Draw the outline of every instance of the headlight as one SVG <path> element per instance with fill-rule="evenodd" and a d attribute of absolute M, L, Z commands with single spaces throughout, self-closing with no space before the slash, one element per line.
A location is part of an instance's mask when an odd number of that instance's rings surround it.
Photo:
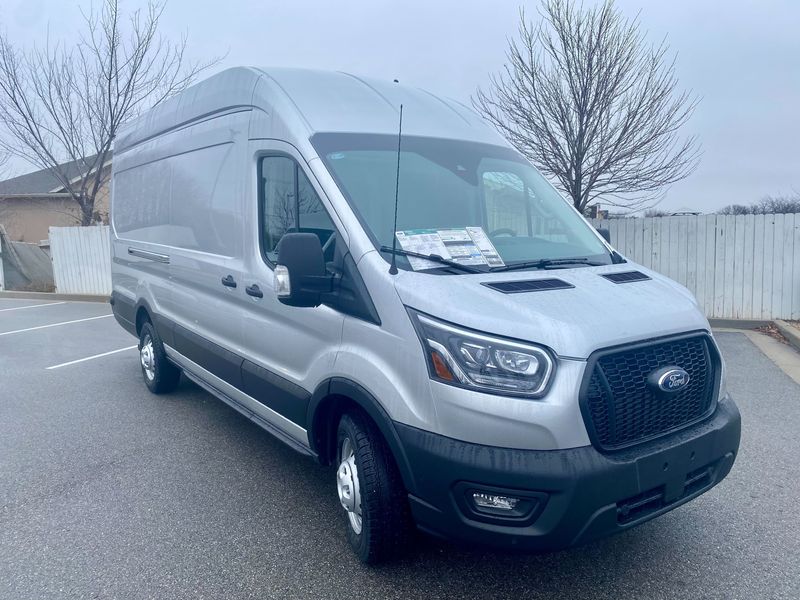
<path fill-rule="evenodd" d="M 449 384 L 504 395 L 539 398 L 545 394 L 555 368 L 555 362 L 549 351 L 542 347 L 470 331 L 438 320 L 409 308 L 409 313 L 422 342 L 431 378 Z"/>

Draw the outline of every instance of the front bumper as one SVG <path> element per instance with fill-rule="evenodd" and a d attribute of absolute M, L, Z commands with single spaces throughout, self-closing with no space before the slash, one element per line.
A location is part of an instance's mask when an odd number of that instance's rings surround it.
<path fill-rule="evenodd" d="M 442 537 L 489 545 L 530 550 L 551 550 L 571 546 L 627 529 L 666 512 L 700 495 L 721 481 L 730 471 L 739 447 L 741 423 L 739 412 L 732 400 L 725 398 L 719 403 L 714 415 L 704 422 L 656 441 L 623 451 L 605 454 L 590 446 L 564 450 L 541 451 L 508 449 L 465 443 L 400 424 L 395 425 L 413 474 L 414 488 L 409 495 L 413 515 L 420 529 Z M 526 517 L 514 520 L 478 513 L 466 498 L 474 491 L 502 493 L 523 498 L 532 508 Z"/>

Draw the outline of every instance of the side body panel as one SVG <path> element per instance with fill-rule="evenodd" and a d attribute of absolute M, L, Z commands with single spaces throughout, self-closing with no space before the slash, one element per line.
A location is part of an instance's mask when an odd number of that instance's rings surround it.
<path fill-rule="evenodd" d="M 239 366 L 229 353 L 240 350 L 241 326 L 237 313 L 231 310 L 234 289 L 222 285 L 222 278 L 231 275 L 234 280 L 241 277 L 244 244 L 242 238 L 244 161 L 249 110 L 241 110 L 205 120 L 151 139 L 121 154 L 115 161 L 112 219 L 114 234 L 114 289 L 117 294 L 138 303 L 145 302 L 156 321 L 170 324 L 159 328 L 165 341 L 194 360 L 208 365 L 211 371 L 234 383 L 240 382 Z"/>
<path fill-rule="evenodd" d="M 174 324 L 174 348 L 234 386 L 241 386 L 241 322 L 236 299 L 243 293 L 238 284 L 242 280 L 244 245 L 241 233 L 244 229 L 243 218 L 246 135 L 250 112 L 238 112 L 192 126 L 179 133 L 194 148 L 190 150 L 176 144 L 175 151 L 183 151 L 169 159 L 172 172 L 171 199 L 171 219 L 177 223 L 192 224 L 187 229 L 185 247 L 173 249 L 170 267 L 172 294 L 170 304 L 165 314 Z M 223 286 L 223 279 L 233 282 L 237 287 Z"/>

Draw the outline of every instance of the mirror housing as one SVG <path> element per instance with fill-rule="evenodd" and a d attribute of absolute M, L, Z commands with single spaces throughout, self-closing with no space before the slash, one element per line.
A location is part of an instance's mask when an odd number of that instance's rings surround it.
<path fill-rule="evenodd" d="M 611 244 L 611 240 L 610 231 L 608 228 L 603 228 L 597 227 L 599 228 L 596 228 L 598 232 L 605 241 L 609 244 Z"/>
<path fill-rule="evenodd" d="M 279 301 L 286 305 L 298 307 L 316 307 L 322 303 L 322 294 L 332 292 L 334 276 L 327 272 L 323 251 L 319 237 L 312 233 L 287 233 L 281 239 L 278 245 L 278 258 L 275 273 L 275 291 Z"/>

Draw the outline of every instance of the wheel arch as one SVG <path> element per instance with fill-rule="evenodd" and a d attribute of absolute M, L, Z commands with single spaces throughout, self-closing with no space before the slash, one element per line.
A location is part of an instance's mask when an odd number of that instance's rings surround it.
<path fill-rule="evenodd" d="M 139 337 L 141 333 L 141 328 L 146 320 L 152 324 L 161 340 L 168 345 L 173 346 L 173 333 L 172 324 L 170 320 L 161 317 L 157 312 L 153 310 L 149 302 L 145 298 L 141 298 L 136 302 L 134 316 L 135 314 L 135 328 L 136 336 Z"/>
<path fill-rule="evenodd" d="M 309 444 L 322 464 L 332 464 L 336 453 L 336 437 L 339 418 L 349 408 L 356 408 L 362 410 L 378 428 L 384 438 L 401 475 L 406 490 L 411 494 L 416 488 L 413 473 L 401 441 L 391 418 L 383 407 L 373 395 L 361 385 L 348 379 L 336 377 L 325 381 L 317 387 L 309 403 L 307 416 Z"/>
<path fill-rule="evenodd" d="M 135 314 L 135 328 L 137 337 L 141 335 L 141 330 L 145 322 L 148 321 L 152 322 L 151 310 L 145 301 L 140 300 L 137 306 Z"/>

